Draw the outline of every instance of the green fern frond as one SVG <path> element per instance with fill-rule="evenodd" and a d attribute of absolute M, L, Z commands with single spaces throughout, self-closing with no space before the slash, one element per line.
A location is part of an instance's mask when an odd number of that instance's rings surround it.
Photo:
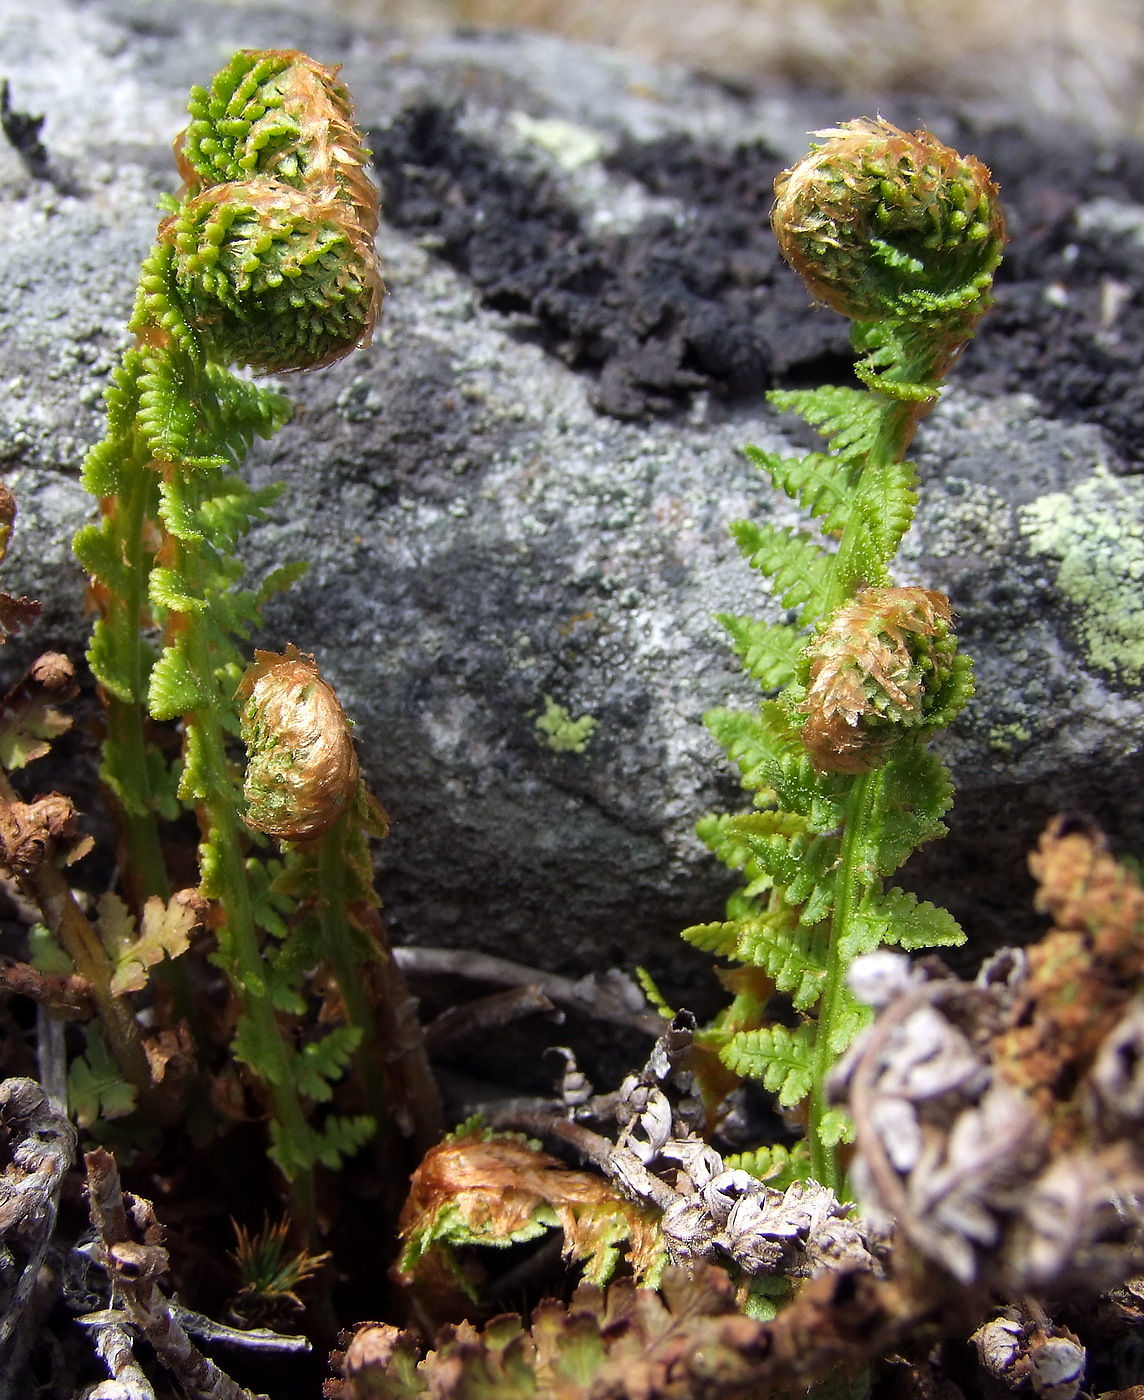
<path fill-rule="evenodd" d="M 728 958 L 734 956 L 739 946 L 739 936 L 741 924 L 740 920 L 728 920 L 692 926 L 682 931 L 680 936 L 686 941 L 696 947 L 715 956 Z"/>
<path fill-rule="evenodd" d="M 744 450 L 749 459 L 768 474 L 775 485 L 799 505 L 806 514 L 820 521 L 820 527 L 825 535 L 834 535 L 841 532 L 848 517 L 853 488 L 854 469 L 839 459 L 823 453 L 814 453 L 802 458 L 781 456 L 749 445 Z"/>
<path fill-rule="evenodd" d="M 287 396 L 250 381 L 241 379 L 216 362 L 208 361 L 205 367 L 205 376 L 217 404 L 218 441 L 223 445 L 235 467 L 243 461 L 257 438 L 269 439 L 291 419 L 294 405 Z M 278 484 L 271 488 L 277 494 L 281 488 Z"/>
<path fill-rule="evenodd" d="M 872 894 L 865 905 L 856 913 L 849 932 L 848 956 L 852 957 L 885 945 L 897 946 L 907 951 L 941 947 L 955 947 L 965 944 L 966 936 L 959 923 L 949 912 L 926 901 L 921 901 L 911 892 L 891 887 L 878 894 Z"/>
<path fill-rule="evenodd" d="M 202 377 L 193 361 L 181 354 L 157 353 L 147 356 L 139 382 L 140 393 L 136 422 L 155 460 L 171 464 L 179 463 L 192 470 L 215 470 L 227 466 L 227 455 L 217 450 L 216 436 L 204 420 L 199 401 L 203 390 Z"/>
<path fill-rule="evenodd" d="M 742 842 L 759 868 L 783 889 L 783 897 L 787 904 L 800 910 L 800 922 L 812 926 L 827 917 L 833 902 L 834 876 L 839 850 L 839 837 L 811 833 L 805 819 L 791 812 L 762 811 L 731 818 L 726 825 L 726 837 Z"/>
<path fill-rule="evenodd" d="M 204 538 L 199 515 L 198 494 L 190 479 L 179 473 L 164 475 L 160 484 L 159 517 L 169 534 L 188 546 L 196 546 L 203 543 Z"/>
<path fill-rule="evenodd" d="M 724 709 L 720 707 L 707 711 L 703 717 L 704 724 L 739 769 L 743 786 L 759 793 L 760 806 L 776 799 L 768 790 L 764 769 L 773 762 L 774 744 L 770 717 L 759 712 Z"/>
<path fill-rule="evenodd" d="M 899 747 L 881 771 L 885 803 L 879 828 L 856 852 L 857 857 L 869 863 L 869 868 L 882 876 L 892 875 L 916 848 L 946 834 L 947 828 L 941 819 L 952 805 L 954 788 L 948 767 L 932 750 L 917 743 L 908 743 Z"/>
<path fill-rule="evenodd" d="M 376 1134 L 378 1125 L 374 1116 L 363 1115 L 329 1115 L 315 1136 L 313 1156 L 314 1161 L 332 1171 L 339 1170 L 345 1160 L 355 1155 L 365 1147 Z"/>
<path fill-rule="evenodd" d="M 817 1138 L 826 1148 L 834 1148 L 840 1144 L 854 1141 L 855 1135 L 854 1125 L 847 1114 L 842 1109 L 834 1108 L 826 1111 L 822 1116 L 817 1127 Z"/>
<path fill-rule="evenodd" d="M 796 413 L 820 432 L 825 439 L 832 455 L 847 463 L 859 462 L 867 457 L 873 449 L 882 425 L 883 407 L 863 391 L 840 386 L 824 386 L 813 390 L 776 390 L 768 394 L 768 401 L 780 411 Z"/>
<path fill-rule="evenodd" d="M 148 579 L 148 590 L 151 603 L 157 608 L 176 613 L 198 613 L 204 610 L 206 603 L 203 598 L 193 597 L 186 591 L 183 581 L 177 572 L 167 568 L 155 567 L 150 572 Z"/>
<path fill-rule="evenodd" d="M 765 1088 L 776 1095 L 782 1108 L 794 1108 L 810 1094 L 814 1077 L 814 1033 L 811 1023 L 806 1023 L 793 1030 L 781 1025 L 770 1026 L 755 1030 L 736 1032 L 728 1041 L 720 1054 L 724 1063 L 734 1074 L 761 1080 Z"/>
<path fill-rule="evenodd" d="M 720 612 L 715 618 L 731 635 L 733 651 L 740 659 L 746 672 L 760 682 L 764 691 L 779 690 L 794 679 L 799 659 L 807 643 L 807 633 L 786 624 L 770 624 L 753 618 Z"/>
<path fill-rule="evenodd" d="M 1000 257 L 1004 224 L 987 170 L 923 133 L 908 135 L 882 121 L 845 124 L 776 182 L 775 232 L 784 255 L 820 301 L 849 317 L 865 391 L 848 387 L 773 392 L 768 399 L 778 411 L 796 413 L 825 437 L 828 451 L 789 457 L 751 447 L 745 453 L 819 527 L 823 541 L 794 527 L 739 521 L 730 527 L 741 550 L 803 627 L 721 615 L 743 665 L 773 697 L 750 715 L 715 708 L 704 719 L 756 796 L 753 814 L 704 818 L 699 834 L 721 861 L 743 877 L 722 922 L 695 925 L 684 934 L 691 943 L 747 965 L 724 975 L 736 999 L 701 1039 L 733 1072 L 759 1079 L 789 1107 L 809 1097 L 805 1168 L 824 1184 L 840 1188 L 836 1147 L 851 1131 L 846 1117 L 828 1104 L 827 1073 L 871 1015 L 848 991 L 844 974 L 851 958 L 888 942 L 908 949 L 954 945 L 964 937 L 951 915 L 883 883 L 919 845 L 942 834 L 952 791 L 947 770 L 924 744 L 959 712 L 973 692 L 971 664 L 957 652 L 948 599 L 930 590 L 893 587 L 891 564 L 917 507 L 918 469 L 904 458 L 918 418 L 935 401 L 943 373 L 989 303 L 990 279 Z M 772 987 L 815 1016 L 795 1029 L 764 1023 Z"/>
<path fill-rule="evenodd" d="M 148 705 L 151 715 L 158 720 L 172 720 L 195 710 L 202 699 L 197 678 L 187 659 L 182 641 L 177 640 L 163 649 L 151 673 L 148 696 Z"/>
<path fill-rule="evenodd" d="M 332 1085 L 343 1075 L 362 1039 L 364 1032 L 360 1027 L 340 1026 L 329 1030 L 320 1040 L 307 1044 L 298 1052 L 295 1073 L 295 1081 L 300 1093 L 317 1102 L 326 1102 L 332 1095 Z"/>
<path fill-rule="evenodd" d="M 872 464 L 865 476 L 858 504 L 870 542 L 870 547 L 880 568 L 893 558 L 904 535 L 913 519 L 918 500 L 917 490 L 918 476 L 916 465 L 910 460 Z M 872 571 L 864 582 L 875 584 L 880 581 Z"/>
<path fill-rule="evenodd" d="M 805 818 L 811 832 L 832 831 L 841 821 L 849 791 L 849 783 L 843 776 L 817 774 L 787 708 L 779 701 L 765 701 L 756 713 L 715 709 L 704 715 L 705 724 L 740 769 L 745 787 L 755 788 L 759 805 L 776 805 Z"/>
<path fill-rule="evenodd" d="M 810 1162 L 806 1140 L 800 1140 L 788 1146 L 781 1144 L 773 1144 L 724 1157 L 724 1165 L 729 1170 L 742 1170 L 779 1190 L 783 1190 L 795 1181 L 805 1179 L 808 1174 Z"/>
<path fill-rule="evenodd" d="M 737 936 L 734 956 L 740 961 L 763 969 L 772 980 L 777 991 L 788 995 L 796 1010 L 809 1011 L 817 1004 L 823 989 L 827 966 L 829 927 L 824 921 L 810 927 L 802 922 L 794 909 L 780 900 L 776 900 L 774 909 L 735 922 Z"/>
<path fill-rule="evenodd" d="M 773 591 L 784 607 L 798 610 L 804 622 L 811 622 L 822 616 L 827 608 L 831 586 L 831 557 L 814 538 L 791 527 L 772 526 L 749 520 L 740 520 L 732 524 L 731 531 L 740 549 L 751 565 L 773 580 Z"/>
<path fill-rule="evenodd" d="M 84 526 L 76 535 L 73 546 L 77 557 L 83 568 L 112 588 L 123 586 L 126 578 L 126 568 L 113 524 L 100 522 Z"/>

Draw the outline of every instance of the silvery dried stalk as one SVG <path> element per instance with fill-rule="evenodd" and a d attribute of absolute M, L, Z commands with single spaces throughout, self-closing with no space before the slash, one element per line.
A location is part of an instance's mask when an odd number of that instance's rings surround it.
<path fill-rule="evenodd" d="M 840 1202 L 831 1190 L 814 1182 L 796 1182 L 781 1192 L 739 1168 L 728 1169 L 720 1153 L 696 1134 L 701 1110 L 688 1064 L 695 1023 L 682 1014 L 666 1027 L 641 1073 L 627 1076 L 610 1108 L 621 1129 L 614 1143 L 566 1117 L 517 1110 L 493 1117 L 498 1126 L 514 1126 L 565 1140 L 606 1173 L 628 1195 L 661 1210 L 660 1228 L 671 1256 L 679 1265 L 729 1257 L 744 1273 L 809 1277 L 827 1269 L 858 1269 L 880 1275 L 882 1240 L 858 1220 L 850 1220 L 851 1205 Z"/>

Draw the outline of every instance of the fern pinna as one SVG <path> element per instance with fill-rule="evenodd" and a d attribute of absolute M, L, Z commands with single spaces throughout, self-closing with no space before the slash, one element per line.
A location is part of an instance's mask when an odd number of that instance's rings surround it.
<path fill-rule="evenodd" d="M 971 661 L 957 651 L 948 599 L 936 591 L 893 587 L 891 564 L 917 504 L 915 467 L 904 459 L 918 420 L 936 401 L 944 373 L 990 303 L 991 280 L 1004 246 L 1004 223 L 989 171 L 922 132 L 909 135 L 882 121 L 861 120 L 827 132 L 805 160 L 776 180 L 775 231 L 785 258 L 803 277 L 815 298 L 850 318 L 863 388 L 835 387 L 770 394 L 774 407 L 799 414 L 824 436 L 828 450 L 793 459 L 749 447 L 746 453 L 817 526 L 816 532 L 742 520 L 731 528 L 744 555 L 764 576 L 792 620 L 779 624 L 723 614 L 735 651 L 769 696 L 755 713 L 715 709 L 705 719 L 755 795 L 753 812 L 705 818 L 699 833 L 720 859 L 745 877 L 723 921 L 692 927 L 682 935 L 695 945 L 747 966 L 726 976 L 736 999 L 702 1038 L 734 1074 L 761 1079 L 788 1111 L 804 1106 L 806 1137 L 783 1169 L 840 1188 L 836 1148 L 850 1132 L 845 1116 L 825 1101 L 826 1074 L 867 1019 L 844 982 L 852 958 L 885 943 L 911 949 L 959 944 L 964 936 L 951 914 L 886 883 L 917 846 L 942 834 L 952 792 L 948 771 L 926 742 L 958 713 L 972 693 Z M 785 994 L 797 1014 L 797 1025 L 767 1023 L 764 1005 L 774 991 Z"/>
<path fill-rule="evenodd" d="M 89 659 L 109 711 L 102 772 L 119 805 L 126 888 L 135 903 L 168 892 L 158 823 L 191 806 L 200 817 L 202 893 L 214 901 L 215 960 L 229 978 L 240 1010 L 231 1049 L 261 1087 L 270 1108 L 273 1156 L 293 1184 L 296 1211 L 313 1222 L 312 1173 L 317 1162 L 333 1165 L 372 1134 L 376 1116 L 328 1117 L 317 1127 L 311 1112 L 370 1039 L 361 964 L 383 959 L 368 926 L 373 899 L 364 840 L 379 822 L 360 785 L 341 710 L 331 693 L 324 717 L 351 752 L 330 818 L 290 832 L 247 815 L 239 771 L 231 755 L 241 730 L 236 698 L 247 662 L 241 650 L 266 596 L 298 575 L 287 565 L 254 590 L 243 588 L 238 542 L 278 493 L 250 488 L 236 470 L 256 436 L 268 437 L 290 417 L 289 400 L 232 372 L 236 364 L 265 374 L 327 365 L 370 339 L 383 291 L 373 248 L 379 210 L 347 94 L 331 70 L 292 50 L 237 53 L 208 89 L 191 92 L 191 121 L 175 148 L 184 188 L 166 203 L 155 246 L 143 264 L 131 326 L 137 336 L 108 390 L 108 434 L 86 459 L 84 483 L 100 500 L 101 520 L 80 532 L 75 551 L 91 575 L 97 618 Z M 342 1021 L 320 1038 L 293 1035 L 282 1019 L 302 1015 L 304 974 L 324 957 L 342 988 Z M 257 751 L 297 754 L 265 721 L 265 706 L 247 719 L 247 737 Z M 182 760 L 171 765 L 150 739 L 152 720 L 183 724 Z M 294 700 L 324 684 L 296 652 L 279 659 L 293 667 Z M 291 842 L 284 860 L 270 858 L 259 829 Z M 307 796 L 280 769 L 277 774 L 294 798 Z"/>

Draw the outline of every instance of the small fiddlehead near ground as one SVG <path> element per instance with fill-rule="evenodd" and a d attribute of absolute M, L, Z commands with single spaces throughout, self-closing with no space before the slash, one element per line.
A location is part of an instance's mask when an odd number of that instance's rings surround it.
<path fill-rule="evenodd" d="M 706 819 L 699 831 L 714 853 L 746 878 L 723 921 L 689 928 L 685 939 L 746 966 L 727 976 L 737 998 L 703 1039 L 736 1075 L 759 1077 L 789 1111 L 805 1104 L 806 1141 L 781 1166 L 838 1189 L 836 1146 L 850 1131 L 847 1119 L 826 1103 L 825 1076 L 869 1015 L 845 988 L 845 970 L 855 956 L 885 943 L 912 949 L 954 944 L 964 937 L 950 914 L 884 883 L 917 846 L 942 834 L 952 790 L 947 769 L 926 743 L 960 711 L 973 691 L 970 661 L 957 650 L 949 599 L 928 589 L 895 587 L 890 566 L 916 506 L 917 470 L 904 458 L 918 420 L 936 401 L 943 374 L 990 303 L 990 284 L 1005 238 L 997 191 L 985 167 L 921 132 L 909 136 L 884 122 L 856 121 L 828 133 L 807 159 L 778 178 L 773 222 L 782 251 L 817 300 L 851 318 L 863 390 L 844 387 L 770 394 L 774 407 L 797 413 L 824 435 L 829 450 L 793 459 L 750 447 L 746 453 L 817 525 L 819 533 L 743 520 L 732 528 L 744 555 L 765 577 L 791 620 L 773 625 L 750 617 L 722 616 L 737 655 L 769 696 L 756 713 L 714 710 L 706 720 L 756 796 L 754 812 Z M 795 1024 L 770 1022 L 764 1007 L 776 990 L 790 1002 Z"/>

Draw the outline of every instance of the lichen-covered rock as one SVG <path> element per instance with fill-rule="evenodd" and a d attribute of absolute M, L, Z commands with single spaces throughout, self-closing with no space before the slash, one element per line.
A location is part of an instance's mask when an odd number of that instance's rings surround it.
<path fill-rule="evenodd" d="M 250 456 L 249 472 L 289 488 L 246 547 L 255 574 L 301 556 L 310 576 L 268 608 L 260 645 L 314 652 L 352 719 L 366 774 L 393 818 L 382 881 L 394 939 L 464 944 L 574 971 L 644 961 L 685 997 L 692 966 L 676 930 L 717 913 L 726 886 L 691 831 L 702 811 L 740 798 L 700 715 L 713 703 L 755 702 L 710 615 L 767 611 L 766 593 L 737 555 L 726 527 L 743 514 L 784 520 L 786 508 L 739 453 L 745 441 L 781 450 L 784 427 L 761 398 L 768 384 L 846 374 L 845 326 L 787 279 L 766 227 L 770 175 L 803 152 L 806 129 L 858 113 L 827 102 L 730 93 L 696 78 L 535 35 L 419 40 L 372 36 L 306 13 L 134 0 L 44 0 L 34 11 L 0 19 L 0 70 L 12 74 L 14 106 L 41 113 L 55 184 L 29 178 L 12 150 L 0 150 L 0 456 L 22 510 L 3 586 L 44 598 L 44 621 L 3 658 L 9 670 L 39 647 L 83 651 L 82 580 L 67 541 L 92 508 L 77 485 L 82 453 L 100 434 L 100 393 L 124 343 L 137 266 L 154 237 L 156 196 L 179 183 L 169 151 L 189 86 L 210 76 L 225 46 L 303 47 L 323 63 L 340 63 L 378 155 L 386 217 L 377 244 L 389 293 L 374 346 L 331 368 L 283 383 L 299 406 L 293 422 Z M 1092 808 L 1116 837 L 1144 845 L 1144 800 L 1131 766 L 1144 734 L 1138 541 L 1144 510 L 1125 395 L 1072 406 L 1029 336 L 1053 337 L 1028 307 L 1067 313 L 1029 288 L 1031 257 L 1016 245 L 1017 291 L 1000 287 L 995 351 L 970 349 L 961 382 L 918 434 L 923 500 L 897 582 L 949 592 L 963 645 L 977 660 L 978 694 L 943 741 L 962 789 L 950 839 L 910 864 L 907 875 L 988 942 L 1011 941 L 1026 913 L 1023 854 L 1047 814 L 1063 804 Z M 1113 315 L 1107 335 L 1137 335 L 1131 298 L 1091 310 L 1088 284 L 1074 295 L 1074 317 Z M 1074 226 L 1058 225 L 1085 250 L 1107 247 L 1108 225 Z M 1144 252 L 1116 242 L 1118 285 L 1144 269 Z M 577 725 L 576 742 L 554 743 L 546 716 Z M 989 130 L 955 138 L 989 162 Z M 883 100 L 885 115 L 911 125 L 916 113 Z M 1003 339 L 1016 315 L 1025 351 Z M 942 135 L 970 121 L 941 112 Z"/>

